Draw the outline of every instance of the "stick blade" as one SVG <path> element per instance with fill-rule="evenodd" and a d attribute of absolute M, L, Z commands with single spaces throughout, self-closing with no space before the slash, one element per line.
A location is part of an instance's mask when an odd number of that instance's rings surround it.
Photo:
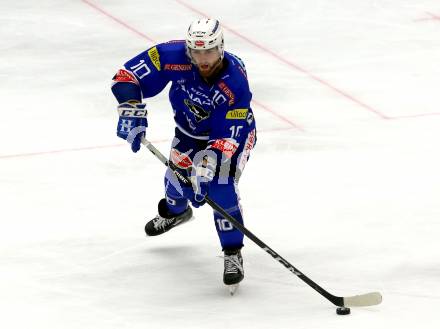
<path fill-rule="evenodd" d="M 361 295 L 357 295 L 348 297 L 343 297 L 343 303 L 345 307 L 356 307 L 371 306 L 380 304 L 382 301 L 382 295 L 378 292 L 374 292 L 365 294 Z"/>

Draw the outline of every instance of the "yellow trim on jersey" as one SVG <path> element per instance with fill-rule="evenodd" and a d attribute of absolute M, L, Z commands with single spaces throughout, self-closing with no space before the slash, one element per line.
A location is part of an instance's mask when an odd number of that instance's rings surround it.
<path fill-rule="evenodd" d="M 148 54 L 153 64 L 159 72 L 161 69 L 160 56 L 158 51 L 156 47 L 154 47 L 149 50 L 148 49 Z"/>
<path fill-rule="evenodd" d="M 228 111 L 226 115 L 226 119 L 246 119 L 248 111 L 248 109 L 236 109 Z"/>

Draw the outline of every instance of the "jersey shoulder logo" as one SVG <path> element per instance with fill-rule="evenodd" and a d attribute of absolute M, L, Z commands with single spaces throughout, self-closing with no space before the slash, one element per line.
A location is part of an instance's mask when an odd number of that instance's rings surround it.
<path fill-rule="evenodd" d="M 150 58 L 151 61 L 157 70 L 160 71 L 161 69 L 160 56 L 156 46 L 148 50 L 148 54 Z"/>
<path fill-rule="evenodd" d="M 195 117 L 197 122 L 199 122 L 208 118 L 209 118 L 210 114 L 211 113 L 207 111 L 200 106 L 195 104 L 190 100 L 189 99 L 185 99 L 184 102 L 188 109 L 193 113 Z"/>
<path fill-rule="evenodd" d="M 138 81 L 136 79 L 133 75 L 133 74 L 128 71 L 124 69 L 119 69 L 118 71 L 113 78 L 114 83 L 119 82 L 128 82 L 133 83 L 138 85 Z"/>

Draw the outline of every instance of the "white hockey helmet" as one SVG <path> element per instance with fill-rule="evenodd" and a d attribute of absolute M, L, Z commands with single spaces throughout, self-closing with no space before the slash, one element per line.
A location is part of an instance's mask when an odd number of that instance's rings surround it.
<path fill-rule="evenodd" d="M 204 50 L 211 49 L 217 47 L 221 58 L 222 59 L 224 55 L 224 45 L 223 30 L 221 26 L 219 21 L 215 19 L 206 18 L 202 18 L 196 20 L 191 23 L 188 29 L 186 39 L 187 54 L 191 58 L 190 54 L 189 49 L 198 50 Z"/>

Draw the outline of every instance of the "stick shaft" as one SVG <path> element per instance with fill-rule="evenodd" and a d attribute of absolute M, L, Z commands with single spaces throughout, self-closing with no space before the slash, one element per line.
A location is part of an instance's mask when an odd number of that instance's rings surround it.
<path fill-rule="evenodd" d="M 291 264 L 285 259 L 256 236 L 242 224 L 224 210 L 224 209 L 208 196 L 206 196 L 205 199 L 207 204 L 229 221 L 233 226 L 239 230 L 248 238 L 261 248 L 291 272 L 297 276 L 308 285 L 336 306 L 344 306 L 344 297 L 336 296 L 330 293 L 316 283 Z M 157 148 L 144 138 L 142 142 L 160 161 L 173 171 L 173 172 L 182 183 L 187 185 L 191 185 L 190 179 L 180 173 L 177 169 L 176 165 L 168 160 Z M 345 297 L 347 300 L 347 304 L 352 304 L 352 306 L 365 306 L 377 304 L 381 302 L 381 295 L 378 293 L 371 293 L 369 294 L 361 295 L 350 297 Z"/>

